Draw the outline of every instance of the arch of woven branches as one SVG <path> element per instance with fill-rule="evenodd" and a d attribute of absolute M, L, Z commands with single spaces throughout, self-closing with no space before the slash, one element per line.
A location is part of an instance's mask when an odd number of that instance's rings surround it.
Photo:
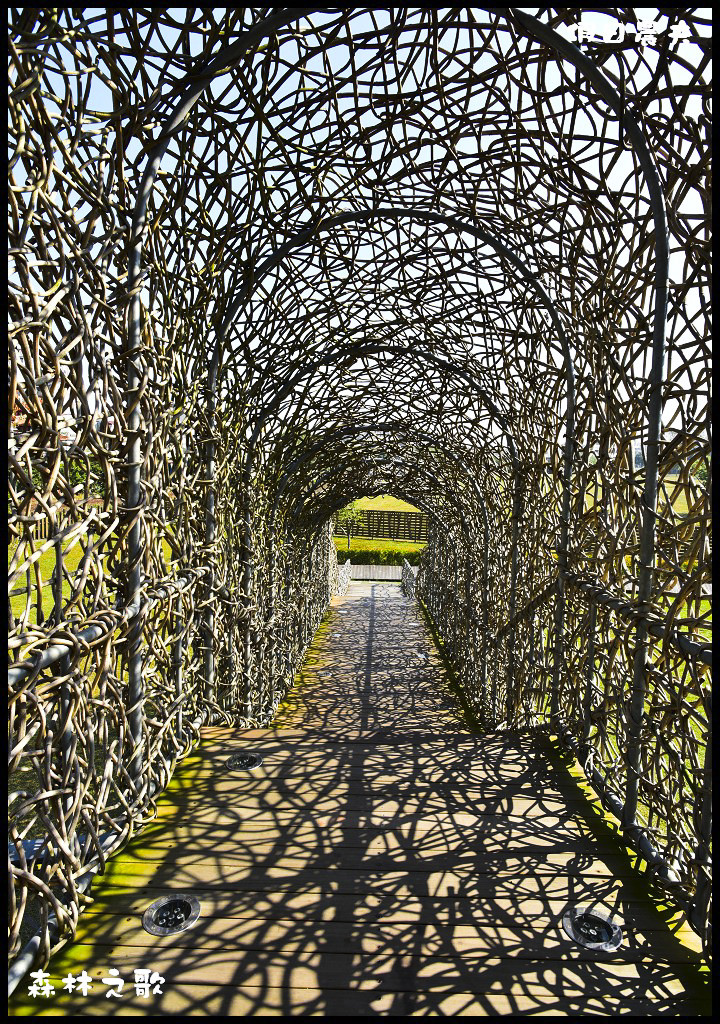
<path fill-rule="evenodd" d="M 11 957 L 42 958 L 73 932 L 91 873 L 153 814 L 154 800 L 207 723 L 265 724 L 271 719 L 338 584 L 330 516 L 355 496 L 392 491 L 428 512 L 432 525 L 416 588 L 447 645 L 469 702 L 486 725 L 549 728 L 563 736 L 656 875 L 707 935 L 709 864 L 710 479 L 708 277 L 708 25 L 694 9 L 662 9 L 657 38 L 574 45 L 577 9 L 541 9 L 535 18 L 512 9 L 22 9 L 11 10 L 10 69 L 10 763 Z M 604 9 L 604 18 L 634 24 L 632 9 Z"/>

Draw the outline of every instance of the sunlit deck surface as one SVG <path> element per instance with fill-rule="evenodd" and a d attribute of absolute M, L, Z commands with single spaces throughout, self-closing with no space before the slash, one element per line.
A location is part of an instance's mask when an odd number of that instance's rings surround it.
<path fill-rule="evenodd" d="M 17 998 L 11 1012 L 53 1015 L 461 1016 L 466 1015 L 706 1015 L 709 1011 L 696 940 L 658 905 L 596 801 L 591 802 L 571 763 L 550 742 L 515 733 L 475 734 L 463 721 L 423 617 L 396 585 L 354 584 L 346 597 L 336 598 L 305 662 L 304 672 L 270 729 L 244 732 L 223 728 L 206 729 L 200 750 L 182 763 L 168 790 L 158 801 L 158 817 L 114 859 L 92 888 L 93 903 L 81 918 L 76 941 L 53 959 L 49 970 L 57 991 L 49 1000 Z M 624 923 L 624 944 L 613 954 L 593 954 L 572 943 L 560 927 L 564 910 L 580 905 L 615 913 Z M 155 938 L 142 929 L 141 914 L 154 899 L 170 893 L 194 893 L 202 904 L 197 925 L 176 936 Z M 133 968 L 149 967 L 165 977 L 162 995 L 135 996 Z M 61 978 L 85 968 L 95 981 L 87 997 L 59 992 Z M 260 753 L 264 763 L 250 772 L 230 772 L 224 766 L 229 754 L 243 749 Z M 110 998 L 101 980 L 115 966 L 126 982 L 120 999 Z"/>

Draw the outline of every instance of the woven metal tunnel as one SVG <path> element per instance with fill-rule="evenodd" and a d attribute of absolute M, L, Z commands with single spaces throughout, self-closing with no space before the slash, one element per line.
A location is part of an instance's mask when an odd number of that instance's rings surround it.
<path fill-rule="evenodd" d="M 10 10 L 9 587 L 11 961 L 46 962 L 53 946 L 73 934 L 91 874 L 152 814 L 153 802 L 207 724 L 265 725 L 271 720 L 339 583 L 330 517 L 356 496 L 394 493 L 428 514 L 430 529 L 416 584 L 475 714 L 487 728 L 541 728 L 563 737 L 658 878 L 709 942 L 710 773 L 710 636 L 709 23 L 700 9 L 658 9 L 654 31 L 628 30 L 632 9 L 603 9 L 595 36 L 578 28 L 578 8 L 510 9 L 19 8 Z"/>

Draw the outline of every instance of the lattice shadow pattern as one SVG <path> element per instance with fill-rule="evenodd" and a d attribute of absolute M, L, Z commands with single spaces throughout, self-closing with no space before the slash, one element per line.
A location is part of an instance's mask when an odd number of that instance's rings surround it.
<path fill-rule="evenodd" d="M 432 527 L 416 584 L 477 715 L 487 725 L 552 729 L 565 738 L 660 879 L 707 936 L 710 846 L 708 162 L 708 24 L 692 9 L 663 9 L 656 38 L 574 44 L 577 9 L 542 9 L 537 18 L 509 9 L 22 9 L 11 10 L 9 466 L 11 958 L 39 931 L 32 955 L 41 960 L 74 930 L 90 872 L 153 815 L 155 799 L 206 723 L 265 724 L 290 683 L 339 579 L 329 518 L 355 495 L 394 492 L 427 513 Z M 602 9 L 621 25 L 635 20 L 631 9 Z"/>

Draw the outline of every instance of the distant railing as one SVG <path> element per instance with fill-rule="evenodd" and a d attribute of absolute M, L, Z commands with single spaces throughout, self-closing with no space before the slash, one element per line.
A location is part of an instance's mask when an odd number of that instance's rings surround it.
<path fill-rule="evenodd" d="M 389 564 L 367 563 L 364 564 L 356 563 L 351 565 L 351 580 L 364 581 L 393 581 L 397 582 L 401 580 L 402 572 L 401 566 Z"/>
<path fill-rule="evenodd" d="M 346 594 L 349 588 L 352 567 L 349 558 L 343 565 L 339 566 L 338 573 L 338 577 L 337 592 L 338 596 L 342 596 Z"/>
<path fill-rule="evenodd" d="M 407 559 L 404 558 L 402 568 L 402 588 L 405 595 L 411 599 L 415 597 L 415 591 L 418 572 L 418 567 L 411 566 Z"/>

